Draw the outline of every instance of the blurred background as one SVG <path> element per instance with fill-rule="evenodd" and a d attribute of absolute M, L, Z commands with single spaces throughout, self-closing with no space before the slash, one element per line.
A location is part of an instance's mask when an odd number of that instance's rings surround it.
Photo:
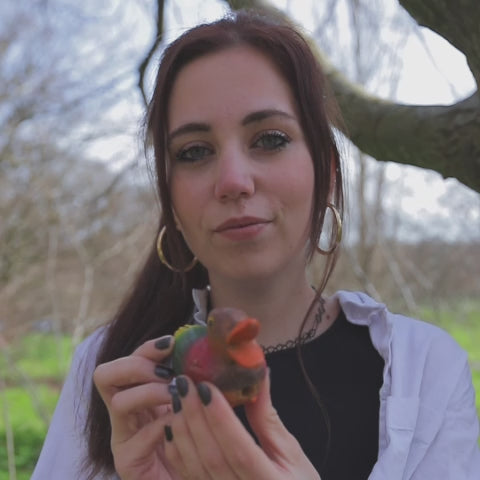
<path fill-rule="evenodd" d="M 110 320 L 151 245 L 159 211 L 143 146 L 142 121 L 162 47 L 192 25 L 223 16 L 231 8 L 260 5 L 292 18 L 315 43 L 344 115 L 350 141 L 338 130 L 348 179 L 348 207 L 345 244 L 329 289 L 359 289 L 388 304 L 391 309 L 432 322 L 450 331 L 469 354 L 476 390 L 480 389 L 480 104 L 477 86 L 480 79 L 480 57 L 468 44 L 479 43 L 480 10 L 475 0 L 471 0 L 453 16 L 434 0 L 326 0 L 320 1 L 108 0 L 5 0 L 0 6 L 0 480 L 28 479 L 37 458 L 75 345 L 97 326 Z M 321 259 L 316 259 L 311 271 L 313 284 L 320 277 Z"/>

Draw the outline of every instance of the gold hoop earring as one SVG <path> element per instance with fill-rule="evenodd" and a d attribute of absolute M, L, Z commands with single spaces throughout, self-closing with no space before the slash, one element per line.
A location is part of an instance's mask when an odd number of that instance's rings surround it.
<path fill-rule="evenodd" d="M 336 225 L 336 236 L 332 246 L 328 250 L 324 250 L 317 244 L 316 249 L 320 254 L 328 256 L 333 253 L 337 248 L 341 241 L 342 237 L 342 222 L 340 214 L 337 208 L 331 203 L 327 203 L 327 207 L 332 211 L 335 221 Z"/>
<path fill-rule="evenodd" d="M 185 273 L 191 270 L 195 266 L 198 261 L 196 257 L 194 256 L 190 264 L 183 269 L 179 269 L 174 267 L 168 262 L 164 253 L 162 244 L 166 231 L 166 226 L 163 226 L 158 236 L 157 241 L 157 251 L 160 261 L 168 268 L 172 271 L 181 273 Z"/>

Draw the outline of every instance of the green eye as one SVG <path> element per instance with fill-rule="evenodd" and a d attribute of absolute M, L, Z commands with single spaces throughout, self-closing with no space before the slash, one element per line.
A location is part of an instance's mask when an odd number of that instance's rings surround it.
<path fill-rule="evenodd" d="M 257 140 L 253 143 L 253 148 L 260 148 L 267 151 L 272 151 L 279 150 L 285 147 L 290 142 L 290 138 L 282 132 L 277 130 L 263 132 Z"/>
<path fill-rule="evenodd" d="M 206 146 L 200 145 L 192 145 L 194 146 L 187 147 L 180 150 L 175 156 L 175 160 L 179 162 L 187 162 L 193 163 L 199 161 L 212 154 L 212 150 Z"/>

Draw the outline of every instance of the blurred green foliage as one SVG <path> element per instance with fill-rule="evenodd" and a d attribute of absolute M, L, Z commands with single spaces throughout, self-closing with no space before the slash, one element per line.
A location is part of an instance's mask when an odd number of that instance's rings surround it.
<path fill-rule="evenodd" d="M 29 479 L 41 449 L 48 427 L 48 423 L 57 401 L 63 379 L 68 368 L 73 350 L 71 338 L 39 334 L 32 334 L 24 337 L 2 350 L 0 357 L 0 377 L 4 386 L 0 392 L 0 480 L 9 480 L 7 450 L 7 427 L 13 432 L 17 480 L 25 480 Z"/>
<path fill-rule="evenodd" d="M 23 376 L 33 381 L 39 381 L 62 382 L 65 375 L 68 370 L 73 350 L 72 343 L 70 337 L 42 334 L 38 333 L 25 336 L 9 346 L 5 354 L 0 356 L 0 371 L 1 377 L 8 383 L 15 383 L 20 381 Z"/>
<path fill-rule="evenodd" d="M 0 480 L 9 480 L 6 437 L 6 429 L 7 419 L 14 436 L 15 462 L 18 480 L 29 478 L 39 455 L 48 426 L 45 421 L 39 413 L 38 404 L 46 411 L 52 413 L 58 398 L 59 388 L 43 385 L 38 385 L 33 392 L 19 387 L 7 387 L 0 396 L 0 410 L 3 414 L 0 418 Z M 32 401 L 34 396 L 36 400 Z"/>

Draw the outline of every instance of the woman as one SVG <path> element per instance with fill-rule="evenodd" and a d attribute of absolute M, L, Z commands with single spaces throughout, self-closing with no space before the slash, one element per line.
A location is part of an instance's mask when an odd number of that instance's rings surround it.
<path fill-rule="evenodd" d="M 33 479 L 48 478 L 197 479 L 423 479 L 430 478 L 473 479 L 479 476 L 478 424 L 467 356 L 446 333 L 430 325 L 393 314 L 363 294 L 340 292 L 327 299 L 321 295 L 333 267 L 341 231 L 343 197 L 341 164 L 331 127 L 335 110 L 319 66 L 304 39 L 291 27 L 246 12 L 190 30 L 170 45 L 163 55 L 148 116 L 148 134 L 153 143 L 162 215 L 153 249 L 130 295 L 111 324 L 88 338 L 77 350 Z M 211 307 L 238 306 L 261 321 L 260 338 L 270 370 L 256 402 L 233 411 L 217 388 L 206 382 L 196 385 L 184 375 L 176 378 L 178 395 L 170 390 L 171 371 L 165 366 L 173 347 L 172 333 L 184 323 L 203 322 Z M 317 249 L 326 255 L 325 275 L 316 292 L 309 283 L 306 269 Z M 333 212 L 331 232 L 323 228 L 326 211 Z M 329 246 L 319 249 L 320 234 L 332 237 Z"/>

